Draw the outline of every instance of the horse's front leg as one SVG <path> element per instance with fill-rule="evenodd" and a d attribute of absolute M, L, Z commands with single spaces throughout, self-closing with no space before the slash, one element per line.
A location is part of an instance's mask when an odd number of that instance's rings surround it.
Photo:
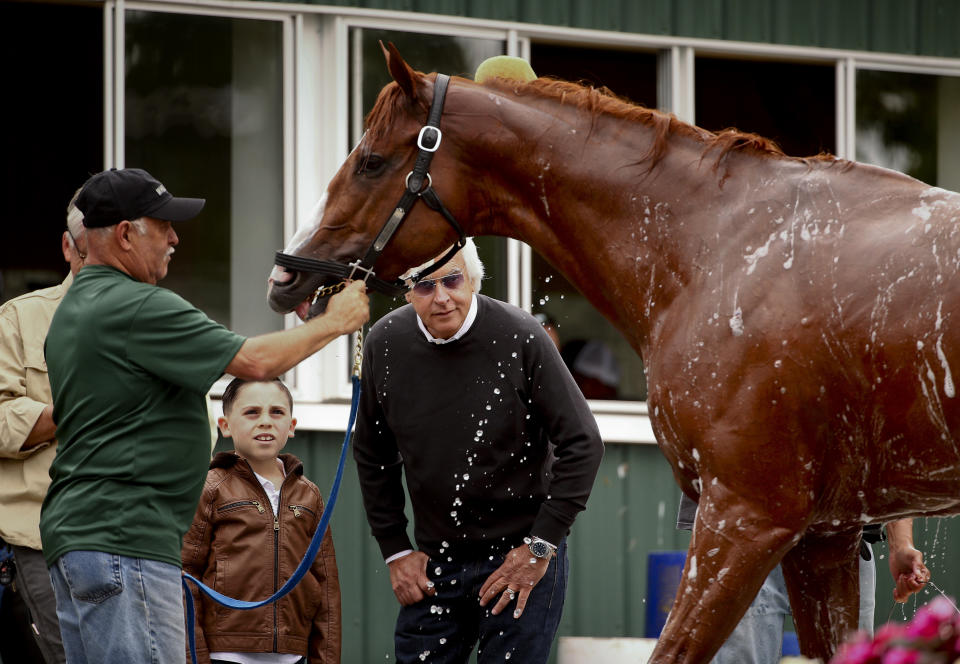
<path fill-rule="evenodd" d="M 800 517 L 793 521 L 783 519 L 780 514 L 773 520 L 762 502 L 744 499 L 718 484 L 707 483 L 701 496 L 686 564 L 672 609 L 657 645 L 649 660 L 649 664 L 706 664 L 734 629 L 770 572 L 794 543 L 803 525 Z"/>
<path fill-rule="evenodd" d="M 829 661 L 841 640 L 858 627 L 859 603 L 859 555 L 860 531 L 826 535 L 807 534 L 783 557 L 782 566 L 791 604 L 792 612 L 803 656 Z"/>

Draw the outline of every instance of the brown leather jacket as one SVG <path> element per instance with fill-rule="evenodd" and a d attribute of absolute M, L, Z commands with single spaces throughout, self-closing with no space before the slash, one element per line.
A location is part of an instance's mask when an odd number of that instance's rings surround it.
<path fill-rule="evenodd" d="M 305 554 L 324 507 L 318 487 L 304 477 L 301 462 L 292 454 L 280 454 L 286 473 L 280 492 L 279 513 L 275 517 L 268 497 L 247 462 L 231 451 L 214 456 L 192 526 L 183 540 L 182 557 L 184 570 L 214 589 L 230 597 L 254 602 L 270 596 L 290 577 Z M 196 610 L 196 638 L 198 662 L 209 662 L 210 651 L 273 652 L 306 655 L 308 663 L 339 664 L 341 645 L 341 598 L 333 543 L 329 527 L 312 567 L 293 591 L 273 604 L 250 610 L 232 610 L 213 601 L 191 584 Z M 186 658 L 190 662 L 189 643 Z"/>

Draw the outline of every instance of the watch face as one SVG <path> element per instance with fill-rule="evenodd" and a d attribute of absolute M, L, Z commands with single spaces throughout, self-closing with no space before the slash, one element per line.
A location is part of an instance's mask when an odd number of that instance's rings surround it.
<path fill-rule="evenodd" d="M 550 547 L 543 541 L 534 541 L 529 544 L 530 551 L 536 558 L 546 558 L 550 552 Z"/>

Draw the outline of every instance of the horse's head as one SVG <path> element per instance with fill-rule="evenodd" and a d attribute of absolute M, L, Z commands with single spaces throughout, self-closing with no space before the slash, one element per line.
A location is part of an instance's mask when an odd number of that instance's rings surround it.
<path fill-rule="evenodd" d="M 302 319 L 323 312 L 330 291 L 323 287 L 334 286 L 350 276 L 361 280 L 370 268 L 376 276 L 367 282 L 376 289 L 390 292 L 390 283 L 411 267 L 420 265 L 457 241 L 459 234 L 446 208 L 457 209 L 461 207 L 452 171 L 457 161 L 437 131 L 424 129 L 436 97 L 441 98 L 446 81 L 438 83 L 438 76 L 415 72 L 402 58 L 393 43 L 383 49 L 393 81 L 382 90 L 367 120 L 367 131 L 331 181 L 323 198 L 312 213 L 312 223 L 298 232 L 278 259 L 269 279 L 268 301 L 276 312 L 296 311 Z M 449 121 L 441 122 L 435 110 L 436 124 L 444 129 Z M 394 294 L 402 291 L 399 282 L 392 282 Z M 427 158 L 427 168 L 414 166 Z M 426 204 L 414 205 L 422 195 Z M 437 191 L 430 190 L 431 182 L 437 182 Z"/>

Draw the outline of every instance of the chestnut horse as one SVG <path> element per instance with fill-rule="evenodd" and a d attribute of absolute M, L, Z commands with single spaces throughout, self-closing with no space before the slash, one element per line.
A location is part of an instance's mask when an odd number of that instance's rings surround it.
<path fill-rule="evenodd" d="M 858 618 L 857 555 L 861 526 L 904 517 L 960 513 L 960 407 L 951 370 L 960 368 L 960 284 L 954 285 L 960 260 L 960 196 L 888 170 L 825 156 L 803 159 L 785 156 L 765 138 L 729 131 L 717 135 L 592 89 L 554 80 L 476 82 L 452 77 L 438 121 L 443 140 L 431 130 L 418 151 L 418 140 L 445 77 L 414 72 L 391 45 L 386 58 L 394 81 L 381 91 L 364 136 L 332 181 L 312 227 L 286 250 L 308 262 L 274 267 L 269 298 L 275 310 L 307 312 L 315 288 L 334 279 L 306 271 L 311 260 L 358 262 L 387 219 L 397 230 L 375 258 L 375 273 L 390 280 L 448 248 L 461 232 L 428 205 L 394 205 L 418 156 L 433 155 L 424 184 L 416 176 L 413 192 L 430 192 L 469 235 L 496 234 L 525 241 L 568 278 L 623 333 L 644 361 L 649 388 L 648 407 L 656 437 L 683 490 L 700 504 L 678 595 L 651 662 L 707 662 L 730 633 L 772 568 L 781 561 L 803 653 L 827 660 Z"/>

